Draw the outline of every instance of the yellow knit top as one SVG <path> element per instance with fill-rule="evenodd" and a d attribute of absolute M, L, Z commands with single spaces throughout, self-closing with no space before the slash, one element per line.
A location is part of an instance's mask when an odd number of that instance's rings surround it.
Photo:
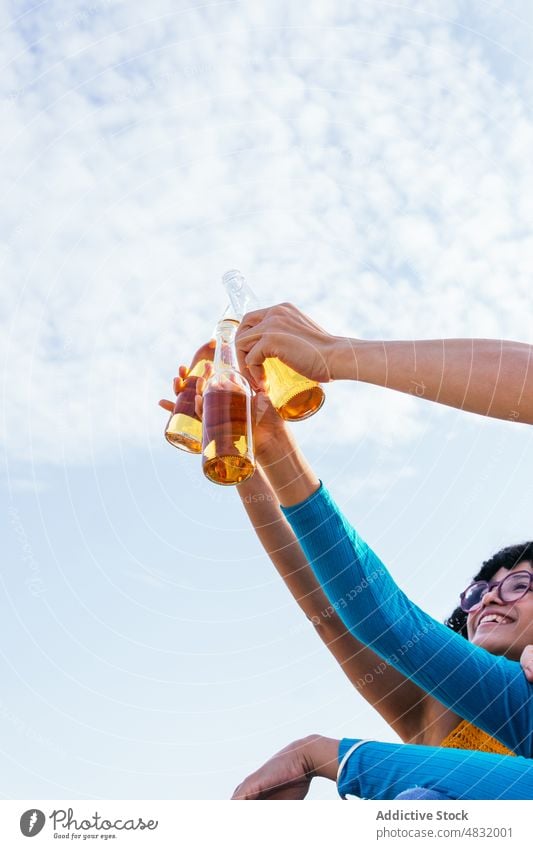
<path fill-rule="evenodd" d="M 476 750 L 484 752 L 516 756 L 515 753 L 485 732 L 463 719 L 447 736 L 440 744 L 441 747 L 445 747 L 459 749 Z"/>

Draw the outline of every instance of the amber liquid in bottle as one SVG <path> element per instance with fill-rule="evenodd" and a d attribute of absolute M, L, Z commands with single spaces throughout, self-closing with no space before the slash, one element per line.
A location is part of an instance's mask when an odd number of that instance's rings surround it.
<path fill-rule="evenodd" d="M 195 411 L 195 399 L 197 378 L 204 375 L 206 364 L 213 359 L 213 349 L 207 343 L 196 352 L 191 368 L 187 377 L 185 389 L 178 395 L 175 406 L 166 426 L 165 435 L 168 442 L 176 447 L 191 453 L 200 454 L 202 449 L 202 423 Z"/>
<path fill-rule="evenodd" d="M 320 409 L 325 399 L 325 394 L 320 384 L 301 375 L 285 364 L 277 358 L 267 358 L 264 363 L 265 372 L 269 386 L 268 395 L 275 409 L 284 420 L 291 421 L 301 421 L 311 416 Z"/>
<path fill-rule="evenodd" d="M 232 485 L 240 483 L 250 477 L 255 472 L 255 465 L 249 449 L 252 444 L 250 396 L 239 389 L 221 388 L 214 387 L 204 392 L 203 407 L 203 427 L 204 431 L 203 446 L 203 469 L 205 474 L 212 482 L 224 485 Z"/>

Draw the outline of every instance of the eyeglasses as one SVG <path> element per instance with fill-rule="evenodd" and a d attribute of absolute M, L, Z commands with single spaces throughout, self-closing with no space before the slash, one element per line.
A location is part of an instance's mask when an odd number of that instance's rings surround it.
<path fill-rule="evenodd" d="M 471 584 L 460 596 L 460 606 L 463 611 L 467 613 L 471 613 L 478 609 L 482 604 L 484 596 L 494 588 L 498 588 L 498 596 L 502 602 L 515 602 L 524 597 L 531 588 L 533 581 L 533 573 L 526 571 L 521 571 L 509 574 L 503 580 L 494 582 L 478 581 Z"/>

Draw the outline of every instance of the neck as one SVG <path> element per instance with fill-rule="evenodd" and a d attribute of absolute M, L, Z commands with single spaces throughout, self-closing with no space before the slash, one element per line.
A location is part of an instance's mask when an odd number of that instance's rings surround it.
<path fill-rule="evenodd" d="M 215 371 L 220 371 L 232 369 L 238 370 L 237 358 L 235 348 L 235 336 L 238 326 L 238 322 L 230 319 L 223 319 L 217 324 L 216 339 L 216 346 L 214 362 Z"/>

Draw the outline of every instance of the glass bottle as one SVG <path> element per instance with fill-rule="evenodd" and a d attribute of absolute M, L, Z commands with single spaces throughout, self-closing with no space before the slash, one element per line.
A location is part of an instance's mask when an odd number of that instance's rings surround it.
<path fill-rule="evenodd" d="M 227 485 L 238 484 L 250 477 L 255 470 L 251 413 L 252 392 L 248 381 L 239 373 L 235 347 L 235 336 L 239 321 L 225 317 L 217 323 L 214 369 L 206 384 L 203 395 L 203 432 L 202 437 L 203 471 L 207 478 L 216 484 Z"/>
<path fill-rule="evenodd" d="M 206 364 L 213 360 L 214 350 L 211 343 L 206 343 L 198 349 L 193 358 L 189 371 L 185 380 L 185 387 L 178 397 L 165 429 L 165 436 L 169 443 L 176 447 L 191 453 L 200 454 L 202 449 L 202 422 L 195 412 L 195 405 L 196 385 L 198 378 L 204 375 Z"/>
<path fill-rule="evenodd" d="M 278 414 L 286 421 L 301 421 L 316 413 L 321 407 L 325 399 L 325 392 L 319 383 L 301 375 L 277 358 L 267 358 L 264 362 L 265 373 L 269 386 L 269 397 Z M 246 312 L 259 308 L 258 300 L 240 271 L 231 269 L 223 275 L 223 283 L 229 296 L 233 310 L 240 321 Z"/>

